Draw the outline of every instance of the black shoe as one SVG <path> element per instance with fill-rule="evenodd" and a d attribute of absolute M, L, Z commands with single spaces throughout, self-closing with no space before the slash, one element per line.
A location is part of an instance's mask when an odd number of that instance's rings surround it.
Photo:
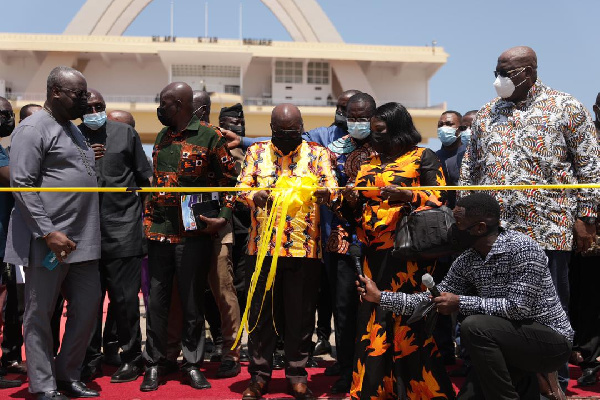
<path fill-rule="evenodd" d="M 84 365 L 82 369 L 80 378 L 82 382 L 89 382 L 96 378 L 103 376 L 102 367 L 98 364 L 99 365 Z"/>
<path fill-rule="evenodd" d="M 122 365 L 122 361 L 119 353 L 113 353 L 111 354 L 105 354 L 103 357 L 103 363 L 108 365 L 120 367 Z"/>
<path fill-rule="evenodd" d="M 65 396 L 59 392 L 54 390 L 55 391 L 49 391 L 41 393 L 37 393 L 36 400 L 68 400 L 68 397 Z"/>
<path fill-rule="evenodd" d="M 7 373 L 13 373 L 22 375 L 26 375 L 27 373 L 27 368 L 25 363 L 16 361 L 12 361 L 14 362 L 7 363 L 5 369 Z"/>
<path fill-rule="evenodd" d="M 207 389 L 211 388 L 211 384 L 207 380 L 203 373 L 196 367 L 190 367 L 184 374 L 183 378 L 183 382 L 189 384 L 192 388 L 197 389 Z"/>
<path fill-rule="evenodd" d="M 272 369 L 275 370 L 281 370 L 285 368 L 285 361 L 283 355 L 277 352 L 276 351 L 273 355 Z"/>
<path fill-rule="evenodd" d="M 70 382 L 66 381 L 56 381 L 57 387 L 59 390 L 63 392 L 66 396 L 74 398 L 85 398 L 98 397 L 99 393 L 96 391 L 87 387 L 83 382 L 79 381 L 74 381 Z"/>
<path fill-rule="evenodd" d="M 222 344 L 216 344 L 213 352 L 210 358 L 210 361 L 213 362 L 221 362 L 222 358 Z"/>
<path fill-rule="evenodd" d="M 141 367 L 135 363 L 123 363 L 119 368 L 111 377 L 110 383 L 121 383 L 134 381 L 141 375 L 142 371 Z"/>
<path fill-rule="evenodd" d="M 577 382 L 579 386 L 590 386 L 595 385 L 598 381 L 597 373 L 598 371 L 598 367 L 593 367 L 595 368 L 587 368 L 583 369 L 581 377 L 577 379 Z"/>
<path fill-rule="evenodd" d="M 351 385 L 351 378 L 349 377 L 343 376 L 345 377 L 340 377 L 334 384 L 331 389 L 331 393 L 334 394 L 342 394 L 349 393 Z"/>
<path fill-rule="evenodd" d="M 336 360 L 336 362 L 329 366 L 325 368 L 324 375 L 329 376 L 339 376 L 341 371 L 341 369 L 340 365 Z"/>
<path fill-rule="evenodd" d="M 313 356 L 318 356 L 326 354 L 331 354 L 332 350 L 331 344 L 330 343 L 327 339 L 321 338 L 316 342 L 313 352 Z"/>
<path fill-rule="evenodd" d="M 140 386 L 140 390 L 145 392 L 149 391 L 153 391 L 157 390 L 160 383 L 160 378 L 162 374 L 158 366 L 154 365 L 155 366 L 148 367 L 145 372 L 143 381 Z"/>
<path fill-rule="evenodd" d="M 18 387 L 22 385 L 22 381 L 18 380 L 10 380 L 3 378 L 5 377 L 0 376 L 0 389 L 14 388 Z"/>
<path fill-rule="evenodd" d="M 237 376 L 241 371 L 241 367 L 240 363 L 233 360 L 225 359 L 219 366 L 216 373 L 216 378 L 228 378 Z"/>
<path fill-rule="evenodd" d="M 311 356 L 310 355 L 307 361 L 306 368 L 318 368 L 319 366 L 316 360 Z"/>
<path fill-rule="evenodd" d="M 241 350 L 240 355 L 239 361 L 242 362 L 249 362 L 250 360 L 249 354 L 247 350 Z"/>

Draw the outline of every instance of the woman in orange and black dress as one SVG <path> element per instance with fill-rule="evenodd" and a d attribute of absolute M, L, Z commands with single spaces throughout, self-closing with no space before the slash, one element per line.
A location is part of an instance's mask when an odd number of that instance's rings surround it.
<path fill-rule="evenodd" d="M 410 261 L 391 257 L 396 225 L 400 217 L 414 208 L 429 205 L 440 205 L 441 192 L 436 190 L 429 191 L 423 190 L 412 191 L 401 188 L 412 186 L 443 186 L 445 182 L 440 162 L 431 150 L 416 146 L 422 138 L 414 126 L 410 115 L 404 107 L 397 103 L 387 103 L 377 109 L 371 120 L 372 147 L 379 153 L 361 167 L 356 178 L 356 187 L 375 187 L 381 190 L 365 191 L 345 190 L 344 195 L 350 206 L 356 205 L 359 237 L 367 246 L 364 274 L 375 281 L 382 290 L 413 293 L 425 290 L 421 283 L 421 276 L 427 272 L 432 273 L 434 261 Z M 422 324 L 407 325 L 408 316 L 394 315 L 369 302 L 365 302 L 360 305 L 358 313 L 357 343 L 352 385 L 350 394 L 353 399 L 450 399 L 456 397 L 433 338 L 425 334 Z"/>

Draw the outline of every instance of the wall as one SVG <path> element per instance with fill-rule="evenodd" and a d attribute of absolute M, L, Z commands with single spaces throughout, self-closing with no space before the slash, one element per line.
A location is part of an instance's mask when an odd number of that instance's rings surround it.
<path fill-rule="evenodd" d="M 399 68 L 379 65 L 363 66 L 366 71 L 367 78 L 370 82 L 374 91 L 374 96 L 379 103 L 394 101 L 400 102 L 408 108 L 422 108 L 427 106 L 427 78 L 424 70 L 418 65 L 411 65 L 404 62 Z"/>
<path fill-rule="evenodd" d="M 242 96 L 245 98 L 256 98 L 261 97 L 265 94 L 271 94 L 271 74 L 272 70 L 270 58 L 253 58 L 250 63 L 243 77 L 243 81 Z"/>

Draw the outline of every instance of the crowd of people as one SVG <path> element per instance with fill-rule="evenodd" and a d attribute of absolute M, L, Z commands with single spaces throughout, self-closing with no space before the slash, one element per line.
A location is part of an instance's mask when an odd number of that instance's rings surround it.
<path fill-rule="evenodd" d="M 241 399 L 260 399 L 267 393 L 273 369 L 284 368 L 290 395 L 297 399 L 313 399 L 307 371 L 317 355 L 333 351 L 329 342 L 333 317 L 336 361 L 324 373 L 339 376 L 329 391 L 350 394 L 351 398 L 510 399 L 565 399 L 569 362 L 581 365 L 580 385 L 595 385 L 600 367 L 600 307 L 592 297 L 598 250 L 596 220 L 599 202 L 598 189 L 444 190 L 445 185 L 560 185 L 597 183 L 600 175 L 600 93 L 594 106 L 595 120 L 576 98 L 546 86 L 537 76 L 537 56 L 530 47 L 514 47 L 500 54 L 494 74 L 497 97 L 478 110 L 442 112 L 437 131 L 442 147 L 436 152 L 419 145 L 421 137 L 407 108 L 396 102 L 377 105 L 371 94 L 349 89 L 338 97 L 333 124 L 305 132 L 300 110 L 292 104 L 279 104 L 272 111 L 269 137 L 247 138 L 242 104 L 220 109 L 218 126 L 210 124 L 210 95 L 177 81 L 160 91 L 157 117 L 164 128 L 158 133 L 150 160 L 145 156 L 131 113 L 107 109 L 101 92 L 88 87 L 85 77 L 75 69 L 57 66 L 48 75 L 46 103 L 22 107 L 17 129 L 11 103 L 0 97 L 0 137 L 12 135 L 10 149 L 0 148 L 0 186 L 31 189 L 0 194 L 0 246 L 3 269 L 0 291 L 3 313 L 2 372 L 27 373 L 29 391 L 42 400 L 100 396 L 85 384 L 101 375 L 103 362 L 118 366 L 110 383 L 133 382 L 143 375 L 140 391 L 156 391 L 172 372 L 180 370 L 185 383 L 198 390 L 212 387 L 201 370 L 208 346 L 205 325 L 210 327 L 217 378 L 237 377 L 244 359 L 251 377 Z M 449 231 L 455 254 L 435 259 L 403 259 L 393 253 L 398 222 L 415 209 L 450 206 L 456 221 Z M 281 184 L 311 178 L 316 188 L 303 203 L 284 211 L 277 209 Z M 439 316 L 433 332 L 410 318 L 428 301 Z M 467 376 L 457 395 L 445 367 L 456 362 L 457 353 L 464 362 L 454 373 Z M 121 192 L 59 191 L 62 187 L 101 188 L 163 188 L 153 192 L 130 190 Z M 146 310 L 146 340 L 143 348 L 139 301 L 141 290 Z M 421 278 L 430 273 L 439 285 L 427 292 Z M 19 387 L 22 382 L 0 377 L 0 388 Z M 247 354 L 238 339 L 244 326 L 248 331 Z M 65 301 L 67 306 L 64 335 L 58 333 Z M 176 188 L 208 188 L 197 194 Z M 104 296 L 110 300 L 103 325 Z M 15 277 L 24 270 L 24 286 Z M 25 344 L 26 366 L 20 356 Z"/>

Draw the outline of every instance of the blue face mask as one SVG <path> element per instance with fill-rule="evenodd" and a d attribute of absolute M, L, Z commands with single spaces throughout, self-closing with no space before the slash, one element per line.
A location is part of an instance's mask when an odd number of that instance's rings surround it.
<path fill-rule="evenodd" d="M 89 129 L 93 130 L 97 130 L 103 126 L 106 122 L 107 118 L 106 112 L 104 111 L 97 113 L 85 114 L 83 117 L 83 122 Z"/>
<path fill-rule="evenodd" d="M 441 141 L 443 146 L 449 146 L 453 144 L 458 138 L 456 136 L 456 128 L 454 128 L 447 126 L 441 126 L 443 127 L 439 127 L 437 131 L 439 140 Z"/>
<path fill-rule="evenodd" d="M 461 132 L 461 140 L 463 144 L 467 145 L 470 141 L 472 134 L 472 132 L 470 128 L 467 128 L 467 129 Z"/>
<path fill-rule="evenodd" d="M 370 122 L 349 122 L 348 120 L 347 124 L 348 128 L 348 132 L 351 137 L 358 140 L 362 140 L 366 138 L 370 135 Z"/>

